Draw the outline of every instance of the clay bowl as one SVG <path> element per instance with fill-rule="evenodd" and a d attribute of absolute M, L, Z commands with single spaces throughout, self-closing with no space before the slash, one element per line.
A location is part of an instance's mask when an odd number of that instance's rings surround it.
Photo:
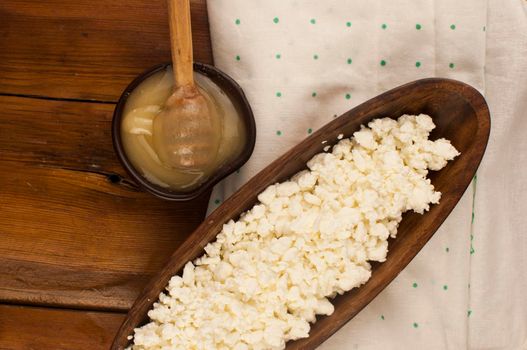
<path fill-rule="evenodd" d="M 145 190 L 163 199 L 178 201 L 186 201 L 191 200 L 199 196 L 208 190 L 224 178 L 240 168 L 250 157 L 253 151 L 256 137 L 256 129 L 254 117 L 251 108 L 243 91 L 239 85 L 231 78 L 226 74 L 214 67 L 203 63 L 194 63 L 194 71 L 198 72 L 208 77 L 222 89 L 233 103 L 237 111 L 244 121 L 246 137 L 246 142 L 240 153 L 236 158 L 220 167 L 214 174 L 196 188 L 192 190 L 184 192 L 174 191 L 150 182 L 137 170 L 134 167 L 128 158 L 124 149 L 121 138 L 121 127 L 124 108 L 128 98 L 134 89 L 142 82 L 149 77 L 160 71 L 164 70 L 171 64 L 161 64 L 153 67 L 143 73 L 130 83 L 121 96 L 116 106 L 113 117 L 112 124 L 112 138 L 115 151 L 121 163 L 129 175 Z"/>
<path fill-rule="evenodd" d="M 155 275 L 133 305 L 115 338 L 112 349 L 124 349 L 128 343 L 127 337 L 133 333 L 133 329 L 146 323 L 148 311 L 166 286 L 171 276 L 180 273 L 185 263 L 203 254 L 203 247 L 214 239 L 226 221 L 237 218 L 242 212 L 252 207 L 257 201 L 257 195 L 271 184 L 285 180 L 297 172 L 306 168 L 306 162 L 314 155 L 322 151 L 324 146 L 336 143 L 339 134 L 349 137 L 362 125 L 378 117 L 396 118 L 405 113 L 412 114 L 426 113 L 432 117 L 437 127 L 431 135 L 432 139 L 446 137 L 462 154 L 441 170 L 430 174 L 433 185 L 442 193 L 440 204 L 431 206 L 430 211 L 424 214 L 406 213 L 399 227 L 397 237 L 390 240 L 387 260 L 381 264 L 373 264 L 372 276 L 366 284 L 334 299 L 335 311 L 331 316 L 321 317 L 313 324 L 308 338 L 287 343 L 287 349 L 313 349 L 324 341 L 351 319 L 388 285 L 416 255 L 436 231 L 455 206 L 470 183 L 483 156 L 490 132 L 490 116 L 485 100 L 474 88 L 458 81 L 434 78 L 415 81 L 389 91 L 362 104 L 329 123 L 287 152 L 260 172 L 212 213 L 174 253 L 165 267 Z"/>

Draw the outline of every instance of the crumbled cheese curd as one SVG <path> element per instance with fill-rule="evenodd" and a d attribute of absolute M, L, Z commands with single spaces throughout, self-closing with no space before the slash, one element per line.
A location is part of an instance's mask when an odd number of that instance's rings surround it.
<path fill-rule="evenodd" d="M 349 139 L 343 139 L 335 145 L 330 153 L 318 153 L 306 164 L 309 170 L 301 171 L 286 182 L 271 185 L 258 196 L 259 203 L 236 220 L 227 222 L 213 243 L 207 245 L 203 256 L 186 265 L 181 276 L 174 276 L 149 313 L 150 322 L 134 331 L 132 350 L 207 349 L 284 349 L 286 341 L 308 337 L 311 322 L 316 322 L 316 315 L 331 315 L 335 309 L 329 299 L 366 283 L 372 273 L 369 261 L 384 262 L 388 251 L 387 239 L 395 236 L 403 212 L 410 210 L 420 213 L 427 211 L 430 204 L 438 203 L 441 195 L 426 177 L 429 169 L 438 170 L 459 154 L 447 139 L 429 141 L 429 133 L 435 126 L 430 116 L 403 115 L 397 120 L 386 118 L 373 120 Z"/>

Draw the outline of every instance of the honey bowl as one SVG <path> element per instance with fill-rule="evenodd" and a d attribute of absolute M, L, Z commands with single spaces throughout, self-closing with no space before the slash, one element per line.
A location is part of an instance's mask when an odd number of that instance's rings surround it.
<path fill-rule="evenodd" d="M 112 123 L 112 138 L 115 151 L 122 165 L 131 177 L 141 188 L 162 199 L 177 201 L 187 201 L 198 197 L 220 181 L 241 167 L 250 157 L 254 149 L 256 134 L 255 120 L 249 103 L 241 87 L 225 73 L 210 65 L 195 62 L 193 67 L 198 87 L 213 97 L 211 100 L 217 101 L 227 111 L 222 118 L 223 137 L 218 154 L 218 160 L 214 162 L 212 167 L 200 172 L 178 173 L 177 169 L 168 168 L 159 163 L 148 140 L 151 136 L 142 126 L 152 122 L 153 115 L 162 107 L 163 99 L 170 95 L 171 64 L 163 64 L 152 67 L 140 75 L 128 85 L 119 99 L 114 112 Z M 135 118 L 138 112 L 142 113 L 139 119 Z M 153 102 L 148 102 L 149 97 Z"/>

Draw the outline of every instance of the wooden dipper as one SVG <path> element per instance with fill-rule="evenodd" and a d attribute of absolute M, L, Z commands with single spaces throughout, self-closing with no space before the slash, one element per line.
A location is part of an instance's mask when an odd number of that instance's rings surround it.
<path fill-rule="evenodd" d="M 153 130 L 154 146 L 161 161 L 171 168 L 199 171 L 210 165 L 214 160 L 218 151 L 221 133 L 219 119 L 215 111 L 210 108 L 206 98 L 195 84 L 193 76 L 193 58 L 190 11 L 190 5 L 189 0 L 168 0 L 168 6 L 174 80 L 174 92 L 167 100 L 164 108 L 154 120 Z"/>

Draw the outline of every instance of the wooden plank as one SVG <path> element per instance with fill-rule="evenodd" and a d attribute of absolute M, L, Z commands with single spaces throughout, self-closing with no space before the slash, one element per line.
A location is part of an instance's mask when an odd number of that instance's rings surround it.
<path fill-rule="evenodd" d="M 105 350 L 109 348 L 113 337 L 124 317 L 125 314 L 53 309 L 20 306 L 0 305 L 0 349 L 5 350 L 71 350 L 78 349 Z"/>
<path fill-rule="evenodd" d="M 139 190 L 124 172 L 113 153 L 111 142 L 110 123 L 113 105 L 43 100 L 0 96 L 0 126 L 0 237 L 0 301 L 125 310 L 129 307 L 152 273 L 160 269 L 173 251 L 201 221 L 204 215 L 208 194 L 192 202 L 180 203 L 163 201 Z"/>
<path fill-rule="evenodd" d="M 138 74 L 153 65 L 170 61 L 170 52 L 166 1 L 130 0 L 126 1 L 86 0 L 73 1 L 67 0 L 2 0 L 0 4 L 0 93 L 50 96 L 60 98 L 90 99 L 116 101 L 124 87 Z M 192 0 L 191 4 L 195 60 L 211 64 L 212 57 L 205 0 Z"/>
<path fill-rule="evenodd" d="M 95 173 L 105 171 L 112 173 L 122 170 L 112 148 L 111 129 L 112 112 L 115 106 L 111 104 L 85 103 L 65 101 L 53 101 L 16 97 L 0 96 L 0 103 L 3 107 L 0 111 L 1 124 L 0 133 L 0 152 L 2 161 L 9 161 L 22 162 L 27 165 L 37 165 L 41 167 L 53 167 L 68 168 L 81 171 L 91 171 Z"/>

